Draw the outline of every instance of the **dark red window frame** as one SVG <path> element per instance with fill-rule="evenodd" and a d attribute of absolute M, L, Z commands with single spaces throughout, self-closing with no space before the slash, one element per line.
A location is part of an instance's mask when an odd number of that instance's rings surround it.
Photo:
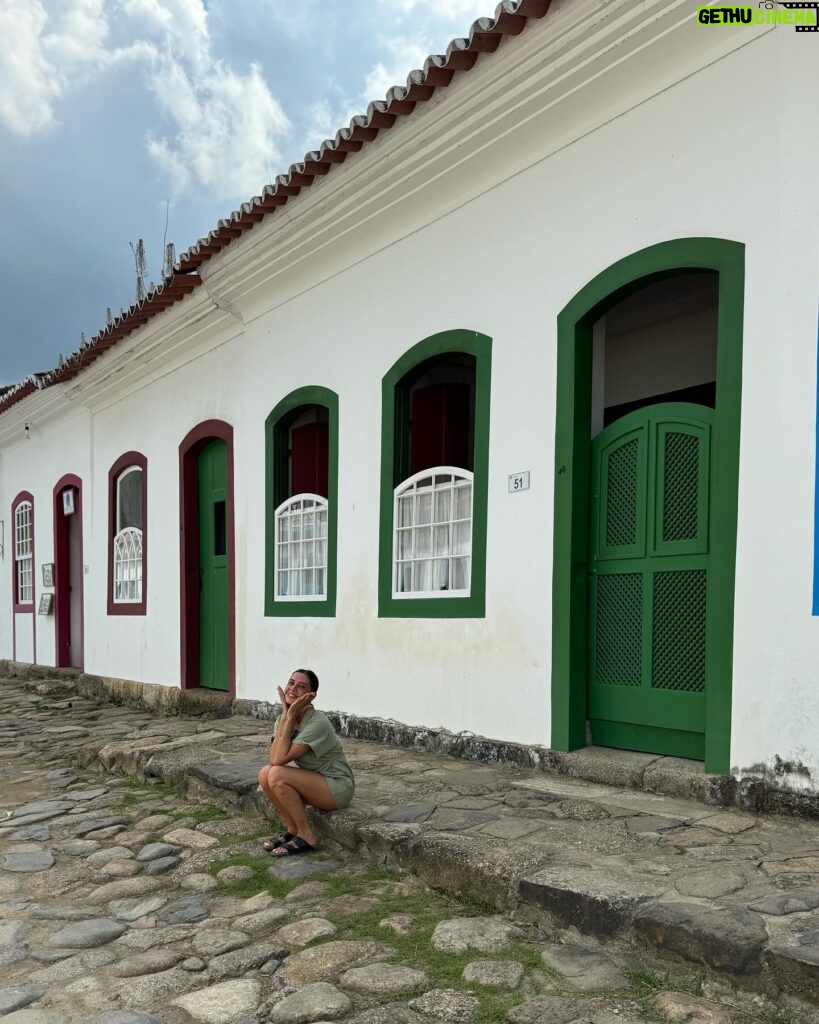
<path fill-rule="evenodd" d="M 35 534 L 35 508 L 33 495 L 27 491 L 20 491 L 13 501 L 11 508 L 12 581 L 13 613 L 34 613 L 34 595 L 36 587 Z M 32 547 L 32 601 L 28 603 L 19 603 L 18 598 L 18 589 L 16 549 L 16 509 L 24 502 L 29 502 L 32 508 L 31 515 Z"/>
<path fill-rule="evenodd" d="M 145 615 L 147 602 L 148 532 L 147 501 L 147 459 L 141 452 L 129 451 L 120 456 L 109 469 L 108 480 L 108 570 L 107 615 Z M 114 538 L 116 534 L 117 480 L 123 471 L 132 467 L 139 467 L 142 473 L 142 599 L 137 602 L 114 602 Z"/>

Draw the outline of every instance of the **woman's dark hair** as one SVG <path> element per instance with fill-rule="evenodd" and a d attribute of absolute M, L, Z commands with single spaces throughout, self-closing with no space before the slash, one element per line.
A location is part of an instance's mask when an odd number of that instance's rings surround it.
<path fill-rule="evenodd" d="M 317 693 L 319 688 L 319 680 L 315 672 L 309 669 L 301 668 L 294 671 L 307 676 L 313 693 Z"/>

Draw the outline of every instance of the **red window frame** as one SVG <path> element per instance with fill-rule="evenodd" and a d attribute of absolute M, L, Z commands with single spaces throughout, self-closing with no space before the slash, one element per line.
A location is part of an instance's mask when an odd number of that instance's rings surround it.
<path fill-rule="evenodd" d="M 33 495 L 27 491 L 20 491 L 14 499 L 11 506 L 12 584 L 13 613 L 34 613 L 34 596 L 36 588 L 35 565 L 35 507 Z M 32 601 L 28 603 L 21 603 L 18 599 L 18 582 L 16 548 L 16 513 L 19 506 L 25 502 L 31 503 L 31 547 L 32 569 Z"/>
<path fill-rule="evenodd" d="M 107 615 L 129 615 L 133 616 L 146 615 L 147 597 L 148 563 L 147 473 L 147 459 L 144 454 L 136 451 L 129 451 L 120 456 L 109 469 L 108 478 L 108 564 Z M 118 479 L 125 470 L 137 466 L 142 472 L 142 596 L 140 601 L 128 602 L 114 602 L 114 540 L 116 533 L 117 487 Z"/>

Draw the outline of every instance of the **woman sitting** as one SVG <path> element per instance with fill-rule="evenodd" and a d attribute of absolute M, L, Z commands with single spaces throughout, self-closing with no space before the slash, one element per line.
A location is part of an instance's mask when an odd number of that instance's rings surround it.
<path fill-rule="evenodd" d="M 263 846 L 275 856 L 286 856 L 309 852 L 317 848 L 317 837 L 307 817 L 306 804 L 325 810 L 342 809 L 351 803 L 355 787 L 353 773 L 342 751 L 340 740 L 326 716 L 312 706 L 320 681 L 310 669 L 298 669 L 293 672 L 284 688 L 277 687 L 282 713 L 271 741 L 269 764 L 262 768 L 257 779 L 267 799 L 276 807 L 287 831 L 266 841 Z M 289 766 L 293 761 L 298 767 Z"/>

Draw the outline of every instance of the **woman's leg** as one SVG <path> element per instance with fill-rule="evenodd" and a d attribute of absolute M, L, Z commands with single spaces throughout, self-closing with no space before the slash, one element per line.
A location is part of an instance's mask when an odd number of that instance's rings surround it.
<path fill-rule="evenodd" d="M 284 807 L 279 804 L 276 794 L 270 781 L 270 772 L 274 770 L 273 766 L 266 765 L 259 771 L 258 780 L 260 785 L 266 797 L 277 810 L 282 821 L 286 831 L 294 835 L 297 834 L 295 822 Z"/>
<path fill-rule="evenodd" d="M 298 768 L 271 766 L 267 773 L 267 782 L 272 795 L 271 800 L 280 810 L 289 830 L 313 846 L 317 845 L 317 837 L 310 825 L 305 809 L 305 805 L 311 805 L 321 809 L 330 810 L 336 809 L 336 804 L 326 780 L 318 773 Z"/>

